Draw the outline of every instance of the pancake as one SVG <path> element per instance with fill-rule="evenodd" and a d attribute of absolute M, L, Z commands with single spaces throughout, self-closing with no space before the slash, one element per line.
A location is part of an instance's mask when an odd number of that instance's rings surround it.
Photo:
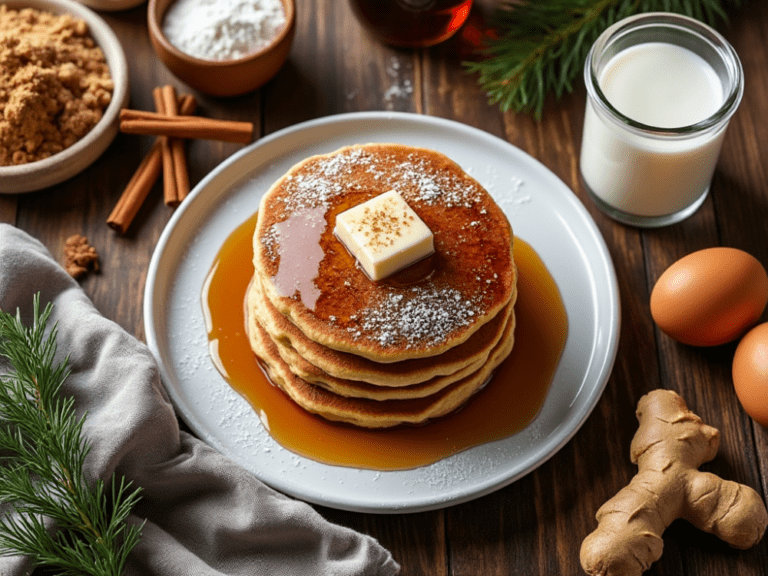
<path fill-rule="evenodd" d="M 249 323 L 249 336 L 252 348 L 261 361 L 271 381 L 285 392 L 293 401 L 306 410 L 330 420 L 344 422 L 367 428 L 384 428 L 405 424 L 420 424 L 453 411 L 461 406 L 486 383 L 493 371 L 512 351 L 514 340 L 514 321 L 509 321 L 505 329 L 504 334 L 483 365 L 479 370 L 451 384 L 434 394 L 423 398 L 387 400 L 378 401 L 369 399 L 344 397 L 319 386 L 308 383 L 295 375 L 281 358 L 274 342 L 257 322 Z"/>
<path fill-rule="evenodd" d="M 385 400 L 415 398 L 422 398 L 436 393 L 453 383 L 474 373 L 481 368 L 504 332 L 510 333 L 506 324 L 511 323 L 514 331 L 515 318 L 512 306 L 509 306 L 509 314 L 505 308 L 492 322 L 500 324 L 499 338 L 495 339 L 481 360 L 460 369 L 448 375 L 435 377 L 418 384 L 392 387 L 377 385 L 357 380 L 338 378 L 325 373 L 302 357 L 289 343 L 274 339 L 266 328 L 258 314 L 250 313 L 248 319 L 248 335 L 259 333 L 258 338 L 271 338 L 280 357 L 294 375 L 310 384 L 316 385 L 342 396 L 357 398 L 366 398 L 374 400 Z M 380 364 L 384 369 L 395 368 L 398 364 Z M 252 347 L 261 347 L 251 340 Z M 420 362 L 420 360 L 413 360 L 406 363 Z M 360 358 L 364 361 L 371 361 Z"/>
<path fill-rule="evenodd" d="M 322 346 L 385 363 L 440 355 L 466 341 L 510 302 L 515 291 L 517 274 L 512 255 L 512 230 L 505 215 L 482 186 L 445 155 L 429 150 L 394 144 L 369 144 L 346 147 L 329 154 L 312 157 L 291 168 L 262 198 L 254 238 L 254 267 L 268 300 L 305 335 Z M 390 190 L 398 191 L 434 234 L 435 254 L 414 271 L 410 270 L 379 282 L 371 282 L 333 233 L 336 214 Z"/>
<path fill-rule="evenodd" d="M 370 384 L 389 387 L 411 386 L 445 376 L 444 384 L 448 384 L 479 368 L 501 337 L 507 320 L 511 313 L 516 295 L 493 319 L 485 324 L 467 340 L 449 351 L 438 356 L 420 359 L 413 359 L 392 363 L 378 363 L 363 357 L 325 347 L 309 339 L 289 319 L 274 308 L 261 290 L 260 281 L 255 277 L 249 289 L 247 305 L 249 316 L 255 316 L 276 344 L 281 355 L 296 375 L 310 382 L 327 385 L 332 389 L 336 379 L 361 381 Z"/>

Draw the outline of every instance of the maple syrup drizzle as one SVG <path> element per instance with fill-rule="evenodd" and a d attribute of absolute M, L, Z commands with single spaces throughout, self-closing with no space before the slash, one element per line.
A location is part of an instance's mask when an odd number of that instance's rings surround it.
<path fill-rule="evenodd" d="M 402 426 L 381 430 L 372 430 L 329 421 L 305 411 L 268 380 L 250 347 L 246 331 L 245 295 L 254 272 L 252 261 L 252 239 L 256 222 L 255 214 L 231 234 L 221 248 L 203 287 L 202 302 L 208 330 L 209 348 L 215 366 L 229 384 L 249 401 L 274 439 L 288 450 L 312 459 L 329 464 L 381 470 L 406 469 L 429 464 L 476 445 L 509 437 L 527 426 L 539 411 L 545 399 L 566 341 L 567 317 L 558 288 L 540 258 L 528 244 L 516 237 L 514 245 L 514 257 L 518 268 L 515 343 L 512 353 L 496 370 L 490 382 L 457 411 L 419 426 Z"/>
<path fill-rule="evenodd" d="M 281 264 L 276 275 L 272 279 L 280 296 L 293 296 L 297 293 L 306 307 L 313 310 L 320 294 L 314 282 L 324 253 L 319 241 L 325 228 L 325 208 L 321 206 L 293 215 L 286 220 L 274 225 L 281 253 L 301 255 L 297 258 L 281 258 Z"/>

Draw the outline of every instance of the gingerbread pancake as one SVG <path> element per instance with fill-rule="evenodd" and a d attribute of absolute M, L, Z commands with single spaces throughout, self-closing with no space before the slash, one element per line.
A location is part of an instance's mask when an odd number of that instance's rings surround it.
<path fill-rule="evenodd" d="M 479 368 L 500 339 L 512 310 L 516 294 L 498 314 L 464 342 L 449 351 L 439 355 L 420 359 L 412 359 L 391 363 L 378 363 L 361 356 L 325 347 L 306 337 L 289 319 L 274 308 L 263 292 L 258 278 L 254 278 L 249 289 L 247 306 L 250 317 L 255 317 L 275 342 L 282 357 L 299 377 L 314 383 L 332 385 L 335 379 L 354 380 L 385 387 L 408 387 L 431 380 L 433 386 L 450 383 Z M 444 380 L 436 381 L 441 376 Z"/>
<path fill-rule="evenodd" d="M 491 322 L 501 322 L 501 330 L 480 361 L 465 366 L 448 375 L 436 376 L 425 381 L 410 385 L 387 386 L 374 384 L 356 379 L 351 380 L 333 376 L 324 372 L 301 356 L 288 342 L 274 338 L 261 320 L 261 316 L 253 312 L 249 314 L 248 323 L 249 334 L 253 334 L 257 331 L 262 331 L 272 340 L 280 357 L 286 364 L 294 375 L 311 384 L 316 385 L 342 396 L 380 400 L 419 398 L 431 395 L 475 372 L 480 369 L 504 333 L 510 334 L 506 323 L 511 323 L 513 332 L 515 320 L 513 308 L 509 305 L 509 314 L 506 309 Z M 401 363 L 379 364 L 383 371 L 390 371 Z M 421 360 L 407 360 L 403 363 L 423 362 Z M 358 357 L 361 361 L 373 363 L 369 360 Z M 423 360 L 426 361 L 439 358 L 445 355 Z"/>
<path fill-rule="evenodd" d="M 385 363 L 436 356 L 462 344 L 500 312 L 514 296 L 517 276 L 512 254 L 513 233 L 505 215 L 479 183 L 464 172 L 459 165 L 438 152 L 395 144 L 371 144 L 346 147 L 329 154 L 312 157 L 291 168 L 262 198 L 254 238 L 254 266 L 268 300 L 308 338 L 325 347 Z M 390 190 L 396 190 L 432 231 L 436 253 L 420 266 L 376 283 L 369 279 L 333 233 L 336 214 Z"/>
<path fill-rule="evenodd" d="M 486 383 L 493 371 L 512 351 L 514 339 L 514 322 L 507 322 L 505 333 L 480 369 L 435 393 L 423 398 L 383 400 L 379 401 L 370 399 L 345 397 L 307 382 L 295 375 L 281 357 L 273 341 L 257 322 L 249 323 L 249 336 L 253 350 L 260 359 L 271 381 L 279 387 L 295 402 L 306 410 L 331 420 L 345 422 L 368 428 L 384 428 L 404 424 L 419 424 L 453 411 L 461 406 Z"/>

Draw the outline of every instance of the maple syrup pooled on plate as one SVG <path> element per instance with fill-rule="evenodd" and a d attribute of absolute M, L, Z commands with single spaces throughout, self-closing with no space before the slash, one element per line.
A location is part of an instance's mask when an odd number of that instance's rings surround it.
<path fill-rule="evenodd" d="M 515 343 L 512 353 L 497 369 L 490 381 L 457 411 L 419 426 L 402 426 L 386 429 L 367 429 L 330 421 L 310 413 L 297 405 L 266 377 L 251 349 L 246 331 L 245 296 L 254 271 L 252 264 L 252 240 L 257 217 L 255 213 L 231 234 L 220 250 L 203 287 L 202 301 L 207 325 L 210 351 L 214 363 L 227 382 L 250 402 L 274 440 L 290 451 L 327 464 L 382 470 L 405 469 L 429 464 L 474 446 L 510 436 L 526 427 L 538 413 L 545 399 L 566 341 L 567 321 L 565 309 L 556 284 L 535 251 L 518 237 L 514 240 L 514 256 L 518 271 L 518 294 L 515 309 L 516 318 Z"/>

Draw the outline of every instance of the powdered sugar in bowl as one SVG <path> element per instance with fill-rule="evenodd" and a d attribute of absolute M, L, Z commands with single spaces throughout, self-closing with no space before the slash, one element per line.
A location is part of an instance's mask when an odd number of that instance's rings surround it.
<path fill-rule="evenodd" d="M 148 23 L 152 43 L 160 58 L 173 74 L 197 90 L 215 96 L 232 96 L 249 92 L 263 85 L 275 75 L 288 57 L 295 30 L 295 6 L 293 0 L 150 0 L 148 7 Z"/>

